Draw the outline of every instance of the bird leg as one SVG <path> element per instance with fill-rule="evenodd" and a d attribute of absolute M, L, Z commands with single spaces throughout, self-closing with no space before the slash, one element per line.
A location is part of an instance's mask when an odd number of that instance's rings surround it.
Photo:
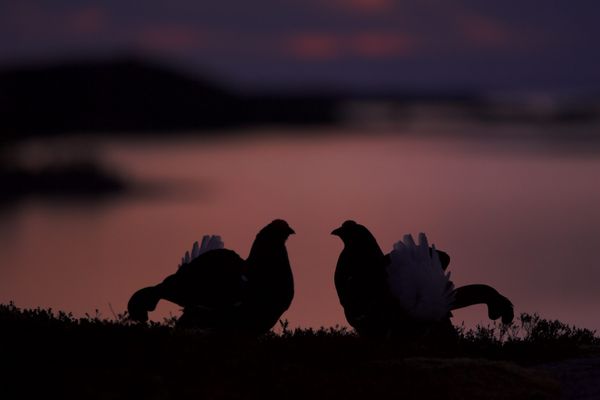
<path fill-rule="evenodd" d="M 478 304 L 486 304 L 488 308 L 488 315 L 490 319 L 494 320 L 501 317 L 504 324 L 512 322 L 514 315 L 513 305 L 510 300 L 502 295 L 490 286 L 482 284 L 473 284 L 456 288 L 454 292 L 455 298 L 451 308 L 452 310 L 466 307 Z"/>

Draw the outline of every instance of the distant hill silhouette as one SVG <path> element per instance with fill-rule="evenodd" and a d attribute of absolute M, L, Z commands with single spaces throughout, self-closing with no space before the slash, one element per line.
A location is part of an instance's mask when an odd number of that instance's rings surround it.
<path fill-rule="evenodd" d="M 104 134 L 167 133 L 186 130 L 200 132 L 223 128 L 235 128 L 266 124 L 299 125 L 333 124 L 365 115 L 348 105 L 374 105 L 380 109 L 371 118 L 380 118 L 383 110 L 385 118 L 404 119 L 414 116 L 415 107 L 426 112 L 428 118 L 435 118 L 436 113 L 443 112 L 493 123 L 502 122 L 532 123 L 588 121 L 600 119 L 600 102 L 596 97 L 582 102 L 540 109 L 539 105 L 520 102 L 518 98 L 499 102 L 490 99 L 478 91 L 443 91 L 393 90 L 364 92 L 315 90 L 309 89 L 242 93 L 219 82 L 186 74 L 165 64 L 142 58 L 127 57 L 107 59 L 43 64 L 0 70 L 0 135 L 2 139 L 17 140 L 29 136 L 43 136 L 67 133 L 99 132 Z"/>
<path fill-rule="evenodd" d="M 125 58 L 101 61 L 85 61 L 7 69 L 0 71 L 0 116 L 2 131 L 14 138 L 30 135 L 47 135 L 71 132 L 138 132 L 231 127 L 261 123 L 322 123 L 334 121 L 334 99 L 319 99 L 308 96 L 242 96 L 217 83 L 188 76 L 155 62 L 134 58 Z"/>
<path fill-rule="evenodd" d="M 3 189 L 0 193 L 0 209 L 8 205 L 17 203 L 24 199 L 33 197 L 51 199 L 101 200 L 112 195 L 123 194 L 134 189 L 133 184 L 118 173 L 90 160 L 69 163 L 64 165 L 58 164 L 52 164 L 37 168 L 23 168 L 19 166 L 4 166 L 0 161 L 0 184 Z"/>

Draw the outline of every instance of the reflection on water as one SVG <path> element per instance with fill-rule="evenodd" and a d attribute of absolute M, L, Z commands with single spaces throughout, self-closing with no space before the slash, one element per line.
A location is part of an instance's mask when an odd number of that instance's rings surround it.
<path fill-rule="evenodd" d="M 129 296 L 139 288 L 156 283 L 175 270 L 182 252 L 204 234 L 222 234 L 226 245 L 246 257 L 257 230 L 274 218 L 285 218 L 298 233 L 287 242 L 297 287 L 296 298 L 286 316 L 292 325 L 315 326 L 345 323 L 333 284 L 333 272 L 342 243 L 328 232 L 350 217 L 369 227 L 385 251 L 406 232 L 425 231 L 435 244 L 452 255 L 451 269 L 455 284 L 489 283 L 513 300 L 517 311 L 539 312 L 544 316 L 600 330 L 600 320 L 595 306 L 600 300 L 596 285 L 600 278 L 595 254 L 600 247 L 600 185 L 600 158 L 593 156 L 577 157 L 506 149 L 498 153 L 475 147 L 471 139 L 447 139 L 383 134 L 312 136 L 305 138 L 271 135 L 224 141 L 132 142 L 103 142 L 107 158 L 130 175 L 146 181 L 179 182 L 185 193 L 194 193 L 195 188 L 211 188 L 198 196 L 132 197 L 99 204 L 63 205 L 31 201 L 3 215 L 0 230 L 0 302 L 15 301 L 20 307 L 51 307 L 81 314 L 98 310 L 110 317 L 109 302 L 116 311 L 124 310 Z M 455 323 L 466 320 L 469 325 L 487 318 L 484 307 L 456 312 Z M 178 310 L 177 306 L 160 305 L 155 320 Z"/>

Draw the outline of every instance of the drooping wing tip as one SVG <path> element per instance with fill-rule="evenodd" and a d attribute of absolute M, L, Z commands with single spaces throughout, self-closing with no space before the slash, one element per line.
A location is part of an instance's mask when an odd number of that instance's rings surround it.
<path fill-rule="evenodd" d="M 490 319 L 495 320 L 501 318 L 502 324 L 509 324 L 513 321 L 514 317 L 514 307 L 512 303 L 509 299 L 499 294 L 497 299 L 489 304 L 488 305 L 488 315 Z"/>

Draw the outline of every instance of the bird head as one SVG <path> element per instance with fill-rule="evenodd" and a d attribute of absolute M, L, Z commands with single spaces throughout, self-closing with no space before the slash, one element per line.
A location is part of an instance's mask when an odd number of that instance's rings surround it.
<path fill-rule="evenodd" d="M 343 241 L 345 245 L 353 245 L 357 244 L 361 245 L 374 244 L 378 246 L 374 237 L 368 229 L 352 220 L 347 220 L 338 228 L 333 230 L 331 234 L 339 237 Z"/>
<path fill-rule="evenodd" d="M 280 239 L 284 241 L 284 243 L 291 234 L 295 234 L 295 231 L 289 226 L 287 222 L 281 219 L 276 219 L 266 226 L 258 233 L 257 237 L 260 237 L 274 239 Z"/>

